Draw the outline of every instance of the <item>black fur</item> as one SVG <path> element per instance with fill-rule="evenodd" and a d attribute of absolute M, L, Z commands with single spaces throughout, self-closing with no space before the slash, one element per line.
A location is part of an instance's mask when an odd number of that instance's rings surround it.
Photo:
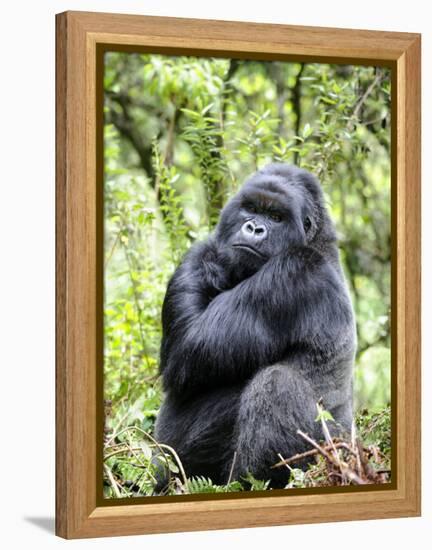
<path fill-rule="evenodd" d="M 319 183 L 311 174 L 293 166 L 272 163 L 253 175 L 222 211 L 217 228 L 207 241 L 192 247 L 170 281 L 163 306 L 163 337 L 161 351 L 161 370 L 166 397 L 157 419 L 156 436 L 158 440 L 171 446 L 178 452 L 188 476 L 203 475 L 218 483 L 226 483 L 235 452 L 234 478 L 239 479 L 248 472 L 261 479 L 271 479 L 272 487 L 283 487 L 287 481 L 287 468 L 269 469 L 278 459 L 278 452 L 285 458 L 305 450 L 304 441 L 295 433 L 298 428 L 321 439 L 320 424 L 314 421 L 317 414 L 316 403 L 320 398 L 342 428 L 349 431 L 352 420 L 352 370 L 356 341 L 353 311 L 339 260 L 334 227 L 327 213 Z"/>

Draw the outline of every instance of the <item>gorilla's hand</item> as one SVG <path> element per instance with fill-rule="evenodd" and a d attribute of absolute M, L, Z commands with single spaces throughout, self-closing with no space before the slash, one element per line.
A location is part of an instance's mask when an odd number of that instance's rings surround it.
<path fill-rule="evenodd" d="M 202 290 L 204 290 L 210 300 L 211 300 L 221 293 L 232 288 L 232 284 L 230 280 L 229 268 L 226 259 L 219 251 L 214 243 L 212 243 L 205 247 L 198 253 L 197 257 L 201 279 Z"/>
<path fill-rule="evenodd" d="M 211 247 L 202 255 L 201 268 L 203 280 L 203 286 L 211 299 L 230 288 L 228 271 L 222 259 L 215 248 Z"/>

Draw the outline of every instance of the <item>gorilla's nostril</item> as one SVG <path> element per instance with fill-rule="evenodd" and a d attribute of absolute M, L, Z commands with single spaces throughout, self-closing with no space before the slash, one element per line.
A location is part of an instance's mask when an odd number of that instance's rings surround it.
<path fill-rule="evenodd" d="M 255 228 L 253 224 L 249 222 L 248 222 L 245 227 L 246 231 L 249 233 L 254 233 Z"/>
<path fill-rule="evenodd" d="M 259 235 L 264 233 L 265 232 L 265 228 L 263 226 L 259 226 L 255 228 L 255 233 Z"/>

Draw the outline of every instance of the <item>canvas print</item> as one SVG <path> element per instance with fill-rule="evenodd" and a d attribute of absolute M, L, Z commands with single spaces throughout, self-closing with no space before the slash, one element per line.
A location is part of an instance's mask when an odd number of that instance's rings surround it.
<path fill-rule="evenodd" d="M 383 67 L 220 58 L 111 51 L 104 54 L 103 235 L 104 298 L 103 327 L 103 392 L 104 396 L 103 498 L 112 499 L 258 491 L 268 493 L 304 489 L 388 484 L 391 480 L 391 71 Z"/>

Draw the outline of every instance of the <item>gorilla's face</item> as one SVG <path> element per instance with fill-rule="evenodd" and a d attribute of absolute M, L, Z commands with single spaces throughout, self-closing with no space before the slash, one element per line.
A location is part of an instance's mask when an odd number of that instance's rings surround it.
<path fill-rule="evenodd" d="M 323 198 L 319 183 L 311 174 L 296 167 L 282 164 L 271 164 L 253 175 L 243 186 L 239 192 L 227 205 L 222 212 L 216 232 L 217 241 L 230 259 L 230 263 L 244 268 L 250 272 L 256 271 L 271 258 L 294 247 L 303 246 L 324 235 L 334 240 L 334 230 L 323 205 Z"/>

